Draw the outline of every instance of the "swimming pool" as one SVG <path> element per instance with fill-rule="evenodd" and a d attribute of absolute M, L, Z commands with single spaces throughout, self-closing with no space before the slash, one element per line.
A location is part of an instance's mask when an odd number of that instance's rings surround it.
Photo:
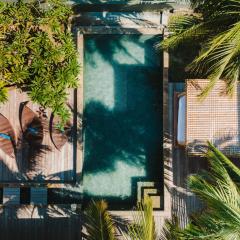
<path fill-rule="evenodd" d="M 84 40 L 84 136 L 83 195 L 85 200 L 94 199 L 106 199 L 112 209 L 127 209 L 136 204 L 140 183 L 154 182 L 161 191 L 163 186 L 162 135 L 162 56 L 154 50 L 154 45 L 162 39 L 160 35 L 140 35 L 136 34 L 126 35 L 105 35 L 97 34 L 95 35 L 85 35 Z"/>

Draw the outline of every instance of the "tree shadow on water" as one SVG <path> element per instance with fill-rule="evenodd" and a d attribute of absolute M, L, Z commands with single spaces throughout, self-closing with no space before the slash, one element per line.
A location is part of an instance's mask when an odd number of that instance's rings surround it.
<path fill-rule="evenodd" d="M 139 39 L 141 35 L 137 32 L 138 33 L 130 36 L 122 36 L 118 34 L 111 34 L 111 38 L 110 38 L 103 34 L 96 35 L 95 34 L 93 39 L 91 34 L 85 36 L 86 41 L 84 47 L 89 56 L 89 59 L 87 59 L 88 63 L 90 63 L 93 67 L 95 63 L 93 60 L 91 61 L 92 54 L 96 53 L 100 54 L 104 61 L 109 62 L 111 65 L 116 64 L 116 59 L 115 61 L 114 55 L 121 51 L 128 56 L 138 62 L 138 60 L 135 56 L 130 53 L 125 45 L 126 37 L 127 41 L 142 47 L 144 47 L 144 44 L 139 42 L 138 39 Z"/>
<path fill-rule="evenodd" d="M 144 143 L 140 129 L 133 129 L 137 127 L 133 123 L 134 119 L 132 119 L 129 115 L 126 119 L 126 113 L 119 112 L 115 113 L 109 109 L 99 102 L 92 101 L 85 108 L 84 116 L 86 143 L 87 148 L 85 152 L 85 165 L 84 169 L 88 172 L 99 171 L 108 169 L 109 170 L 114 168 L 114 163 L 113 159 L 120 158 L 128 158 L 129 162 L 134 163 L 139 163 L 139 158 L 141 162 L 145 160 L 138 157 L 143 155 L 144 151 L 143 147 Z M 127 137 L 131 134 L 131 138 Z M 95 169 L 97 165 L 97 169 Z"/>
<path fill-rule="evenodd" d="M 157 54 L 154 48 L 156 42 L 161 41 L 161 36 L 157 35 L 143 35 L 137 34 L 122 36 L 118 34 L 109 36 L 100 34 L 96 36 L 90 35 L 87 36 L 84 43 L 85 48 L 84 59 L 85 63 L 84 74 L 84 111 L 83 115 L 84 157 L 83 176 L 84 188 L 84 198 L 86 201 L 91 197 L 97 198 L 103 195 L 100 191 L 105 191 L 104 186 L 99 188 L 99 192 L 92 195 L 91 188 L 95 176 L 101 185 L 102 178 L 108 182 L 104 185 L 117 189 L 121 184 L 121 188 L 125 188 L 124 193 L 120 188 L 121 196 L 116 191 L 110 194 L 110 189 L 105 190 L 109 192 L 103 197 L 111 202 L 111 209 L 119 208 L 119 202 L 120 198 L 123 209 L 128 208 L 135 203 L 137 188 L 137 182 L 142 181 L 162 182 L 162 122 L 162 57 Z M 108 181 L 109 177 L 113 179 Z"/>
<path fill-rule="evenodd" d="M 88 35 L 85 44 L 85 60 L 86 64 L 85 71 L 86 94 L 89 92 L 88 98 L 86 99 L 83 116 L 84 138 L 84 173 L 108 172 L 114 170 L 117 162 L 119 160 L 129 165 L 133 165 L 139 168 L 152 168 L 145 171 L 150 174 L 158 169 L 157 163 L 161 157 L 162 119 L 162 91 L 161 70 L 162 60 L 154 50 L 154 44 L 161 40 L 161 36 L 145 36 L 137 35 L 121 36 L 116 34 L 109 37 L 104 35 L 94 36 Z M 107 95 L 109 92 L 114 94 L 113 99 Z M 95 92 L 91 86 L 96 85 Z M 106 67 L 106 71 L 99 70 Z M 103 82 L 99 86 L 99 81 Z"/>
<path fill-rule="evenodd" d="M 122 112 L 120 111 L 115 111 L 108 108 L 99 102 L 91 101 L 85 106 L 84 117 L 85 152 L 84 168 L 85 172 L 91 172 L 110 171 L 114 169 L 116 160 L 122 160 L 127 161 L 128 164 L 139 166 L 145 165 L 147 152 L 152 145 L 151 136 L 147 136 L 146 131 L 149 132 L 152 125 L 147 113 L 145 117 L 136 109 Z M 148 129 L 145 128 L 148 124 Z"/>

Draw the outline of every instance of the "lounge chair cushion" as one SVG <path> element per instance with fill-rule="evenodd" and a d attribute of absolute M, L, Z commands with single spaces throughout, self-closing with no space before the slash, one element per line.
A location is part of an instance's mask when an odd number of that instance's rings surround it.
<path fill-rule="evenodd" d="M 177 132 L 177 143 L 184 146 L 186 141 L 185 135 L 186 123 L 186 97 L 187 96 L 183 95 L 179 97 L 178 106 L 178 115 Z"/>
<path fill-rule="evenodd" d="M 0 137 L 7 140 L 11 140 L 11 137 L 8 135 L 4 133 L 0 133 Z"/>

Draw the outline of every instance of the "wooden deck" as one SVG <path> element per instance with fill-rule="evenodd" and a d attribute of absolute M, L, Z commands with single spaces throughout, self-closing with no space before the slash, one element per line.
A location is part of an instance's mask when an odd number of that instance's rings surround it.
<path fill-rule="evenodd" d="M 171 214 L 177 216 L 181 227 L 185 227 L 188 222 L 188 218 L 190 214 L 197 211 L 202 208 L 202 204 L 199 200 L 194 194 L 190 192 L 187 183 L 187 179 L 191 174 L 195 174 L 207 168 L 207 160 L 202 157 L 189 157 L 186 152 L 185 148 L 179 147 L 174 146 L 173 142 L 174 138 L 174 127 L 173 129 L 174 121 L 174 92 L 181 92 L 185 90 L 185 82 L 181 83 L 169 83 L 168 92 L 169 101 L 168 102 L 168 118 L 169 122 L 168 131 L 167 141 L 169 142 L 170 148 L 169 150 L 170 154 L 169 162 L 171 167 L 167 170 L 171 173 L 171 178 L 168 182 L 168 188 L 170 192 L 171 198 Z"/>
<path fill-rule="evenodd" d="M 19 118 L 20 116 L 20 104 L 29 100 L 27 94 L 14 88 L 9 91 L 9 98 L 7 102 L 0 105 L 0 113 L 8 119 L 12 125 L 17 137 L 17 149 L 13 158 L 7 155 L 0 149 L 0 183 L 14 183 L 32 181 L 41 183 L 46 182 L 57 182 L 61 183 L 73 181 L 76 173 L 75 167 L 76 165 L 76 155 L 74 152 L 76 149 L 75 137 L 73 137 L 62 147 L 60 151 L 54 146 L 50 138 L 49 129 L 49 122 L 51 114 L 50 110 L 46 110 L 47 117 L 44 121 L 44 136 L 41 148 L 29 151 L 28 146 L 23 144 Z M 69 105 L 73 107 L 74 105 L 74 93 L 72 89 L 69 95 Z M 39 111 L 39 106 L 29 101 L 28 107 L 36 112 Z M 75 114 L 71 114 L 73 119 Z M 72 135 L 75 136 L 75 133 Z"/>
<path fill-rule="evenodd" d="M 0 239 L 13 240 L 26 240 L 30 239 L 35 240 L 50 240 L 54 239 L 69 240 L 81 240 L 81 233 L 80 216 L 71 210 L 71 205 L 51 206 L 40 206 L 24 205 L 22 206 L 8 206 L 0 209 Z"/>
<path fill-rule="evenodd" d="M 184 149 L 178 148 L 174 148 L 172 144 L 173 136 L 173 92 L 176 90 L 180 91 L 184 84 L 171 84 L 164 90 L 168 95 L 168 100 L 166 104 L 168 111 L 166 122 L 164 140 L 165 184 L 166 184 L 164 196 L 164 211 L 155 211 L 154 215 L 157 231 L 159 234 L 166 218 L 170 218 L 172 214 L 176 215 L 179 219 L 182 227 L 186 226 L 189 214 L 201 208 L 202 206 L 198 199 L 193 194 L 189 192 L 186 182 L 187 176 L 193 173 L 199 172 L 205 165 L 204 159 L 188 158 Z M 80 217 L 70 211 L 71 206 L 56 206 L 54 209 L 49 206 L 42 207 L 36 206 L 35 209 L 31 206 L 5 206 L 0 213 L 0 238 L 9 240 L 28 239 L 38 240 L 47 239 L 61 239 L 66 240 L 70 239 L 74 240 L 80 239 L 82 225 L 81 224 Z M 116 211 L 111 213 L 118 218 L 122 218 L 127 221 L 132 220 L 132 211 Z"/>

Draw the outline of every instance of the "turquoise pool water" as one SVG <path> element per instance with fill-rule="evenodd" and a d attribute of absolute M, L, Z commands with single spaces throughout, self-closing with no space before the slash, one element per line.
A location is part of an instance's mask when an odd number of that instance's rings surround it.
<path fill-rule="evenodd" d="M 123 208 L 129 208 L 136 203 L 137 193 L 137 183 L 143 181 L 153 181 L 162 184 L 162 74 L 162 63 L 161 54 L 156 54 L 154 47 L 155 43 L 161 41 L 161 36 L 145 35 L 137 35 L 86 35 L 84 39 L 84 150 L 83 183 L 84 199 L 95 198 L 107 199 L 112 207 Z"/>

